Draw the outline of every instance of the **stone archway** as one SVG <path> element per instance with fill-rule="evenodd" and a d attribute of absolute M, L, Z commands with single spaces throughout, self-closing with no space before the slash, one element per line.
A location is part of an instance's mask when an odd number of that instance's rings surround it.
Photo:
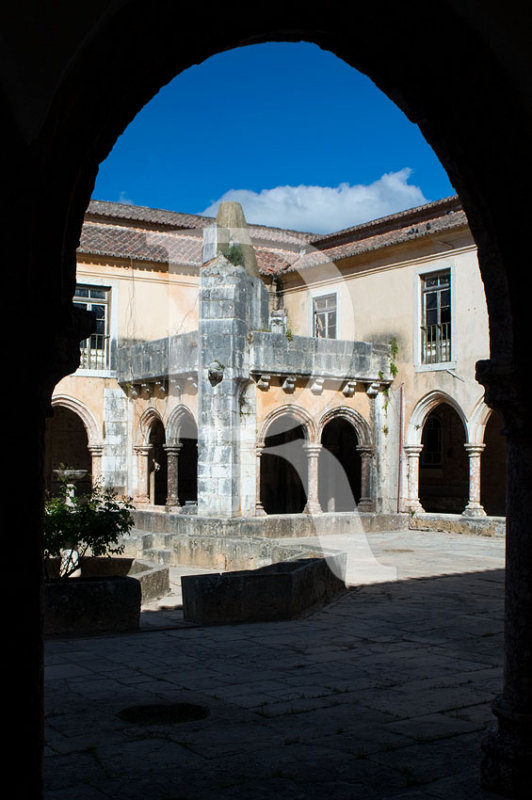
<path fill-rule="evenodd" d="M 322 510 L 331 512 L 354 511 L 361 496 L 361 456 L 357 451 L 358 439 L 355 428 L 344 417 L 338 416 L 330 420 L 323 428 L 321 436 L 322 449 L 319 462 L 319 500 Z"/>
<path fill-rule="evenodd" d="M 216 52 L 240 44 L 283 38 L 314 41 L 365 72 L 417 123 L 443 163 L 463 201 L 478 247 L 490 318 L 491 360 L 478 365 L 478 377 L 487 388 L 487 403 L 502 413 L 508 438 L 508 508 L 506 635 L 507 659 L 503 700 L 497 703 L 498 732 L 486 745 L 483 780 L 489 788 L 526 795 L 530 757 L 530 727 L 532 656 L 528 638 L 532 622 L 532 577 L 528 522 L 532 513 L 530 403 L 526 388 L 528 361 L 529 245 L 527 237 L 515 233 L 527 229 L 530 217 L 530 142 L 532 138 L 529 84 L 532 68 L 528 35 L 532 12 L 516 0 L 458 3 L 414 0 L 407 15 L 400 5 L 382 0 L 357 7 L 356 25 L 350 27 L 337 12 L 274 2 L 263 9 L 258 23 L 254 8 L 212 8 L 206 18 L 203 8 L 156 0 L 149 7 L 131 0 L 98 8 L 78 8 L 76 15 L 66 15 L 62 4 L 49 2 L 46 16 L 29 14 L 25 3 L 11 9 L 5 32 L 10 44 L 3 57 L 4 194 L 6 198 L 4 259 L 18 268 L 6 271 L 3 285 L 17 319 L 25 319 L 27 339 L 33 342 L 34 390 L 21 396 L 19 411 L 25 422 L 23 434 L 17 429 L 11 482 L 7 487 L 13 502 L 27 509 L 27 524 L 37 532 L 42 524 L 42 467 L 43 421 L 52 388 L 59 378 L 76 368 L 79 341 L 90 333 L 90 323 L 71 311 L 76 246 L 97 168 L 129 121 L 153 94 L 180 70 Z M 28 739 L 27 768 L 18 778 L 20 794 L 40 797 L 42 736 L 40 616 L 41 605 L 39 536 L 34 536 L 25 557 L 26 602 L 17 619 L 17 628 L 25 631 L 27 656 L 13 665 L 20 701 L 16 711 L 19 722 L 36 734 Z M 13 376 L 28 356 L 21 340 L 12 371 Z M 124 59 L 125 52 L 135 52 L 135 59 Z M 507 192 L 509 174 L 513 191 Z M 189 35 L 201 29 L 202 37 Z"/>
<path fill-rule="evenodd" d="M 424 510 L 428 512 L 461 514 L 467 503 L 469 492 L 469 464 L 464 445 L 466 444 L 466 430 L 457 412 L 450 404 L 442 402 L 430 412 L 424 423 L 421 438 L 422 448 L 419 463 L 419 499 Z"/>
<path fill-rule="evenodd" d="M 45 464 L 44 474 L 46 490 L 52 494 L 56 494 L 61 486 L 60 480 L 54 472 L 63 465 L 70 469 L 85 470 L 87 475 L 76 483 L 76 492 L 82 494 L 90 490 L 92 483 L 92 459 L 88 444 L 89 440 L 86 428 L 81 417 L 70 408 L 57 404 L 54 409 L 53 415 L 47 419 L 45 431 L 45 448 L 44 452 Z"/>
<path fill-rule="evenodd" d="M 308 490 L 307 469 L 307 461 L 304 448 L 308 435 L 306 429 L 296 416 L 287 413 L 275 416 L 265 430 L 262 453 L 260 460 L 260 501 L 266 514 L 287 514 L 302 513 L 306 507 Z"/>
<path fill-rule="evenodd" d="M 152 505 L 162 506 L 166 505 L 168 479 L 167 478 L 167 455 L 164 447 L 166 439 L 164 426 L 162 422 L 159 418 L 154 418 L 150 427 L 148 439 L 149 454 L 148 455 L 148 492 L 149 500 Z"/>
<path fill-rule="evenodd" d="M 198 436 L 197 424 L 190 410 L 181 404 L 173 410 L 169 416 L 167 426 L 167 443 L 165 447 L 168 460 L 168 484 L 167 505 L 177 511 L 186 504 L 197 503 Z"/>

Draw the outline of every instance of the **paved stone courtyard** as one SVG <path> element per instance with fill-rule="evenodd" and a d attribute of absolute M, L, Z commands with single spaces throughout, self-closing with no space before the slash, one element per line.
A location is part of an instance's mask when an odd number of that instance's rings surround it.
<path fill-rule="evenodd" d="M 497 797 L 478 788 L 479 741 L 486 726 L 493 721 L 489 703 L 502 686 L 502 604 L 504 543 L 502 539 L 407 531 L 368 535 L 372 551 L 382 564 L 397 570 L 399 579 L 376 583 L 367 564 L 365 583 L 355 559 L 361 545 L 345 537 L 327 536 L 324 545 L 349 551 L 348 580 L 358 575 L 359 582 L 333 604 L 295 621 L 201 628 L 183 623 L 176 605 L 179 595 L 145 609 L 139 633 L 46 642 L 46 800 L 191 800 L 207 798 L 271 798 L 351 800 L 355 798 L 436 798 L 458 800 Z M 208 709 L 210 715 L 198 721 L 149 725 L 123 721 L 116 714 L 129 706 L 192 702 Z M 180 570 L 173 570 L 172 580 L 177 583 Z"/>

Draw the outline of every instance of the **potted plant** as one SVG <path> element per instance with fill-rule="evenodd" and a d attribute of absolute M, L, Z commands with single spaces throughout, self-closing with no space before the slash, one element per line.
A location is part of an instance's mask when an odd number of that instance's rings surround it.
<path fill-rule="evenodd" d="M 126 575 L 115 575 L 109 568 L 117 562 L 110 557 L 123 553 L 124 546 L 120 539 L 129 533 L 133 524 L 131 513 L 133 508 L 129 500 L 120 500 L 114 491 L 96 484 L 88 493 L 76 496 L 65 478 L 59 494 L 48 499 L 45 504 L 44 527 L 45 608 L 45 632 L 49 634 L 70 633 L 90 633 L 134 629 L 139 625 L 141 592 L 138 581 Z"/>

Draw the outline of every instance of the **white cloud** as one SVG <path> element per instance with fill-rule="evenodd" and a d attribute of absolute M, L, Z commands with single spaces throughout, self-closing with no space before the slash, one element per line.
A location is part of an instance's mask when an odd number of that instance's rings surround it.
<path fill-rule="evenodd" d="M 119 198 L 117 202 L 122 204 L 129 205 L 134 205 L 133 201 L 127 196 L 125 191 L 123 190 L 119 193 Z"/>
<path fill-rule="evenodd" d="M 427 202 L 420 187 L 407 183 L 413 170 L 405 168 L 397 172 L 387 173 L 369 185 L 360 184 L 352 186 L 345 182 L 336 187 L 308 186 L 279 186 L 259 192 L 243 189 L 228 191 L 201 213 L 208 216 L 215 216 L 221 202 L 228 200 L 241 202 L 247 222 L 291 229 L 320 233 L 325 233 L 338 230 L 422 204 Z"/>

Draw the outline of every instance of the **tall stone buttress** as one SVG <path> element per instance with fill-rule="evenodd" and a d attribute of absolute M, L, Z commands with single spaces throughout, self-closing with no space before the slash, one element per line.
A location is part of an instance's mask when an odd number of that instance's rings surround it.
<path fill-rule="evenodd" d="M 255 500 L 254 477 L 249 479 L 254 488 L 241 486 L 246 474 L 242 467 L 248 437 L 244 435 L 244 427 L 248 430 L 255 421 L 249 419 L 249 404 L 243 419 L 242 402 L 250 377 L 250 354 L 254 330 L 265 329 L 268 324 L 268 293 L 259 275 L 255 256 L 240 203 L 221 203 L 215 224 L 204 232 L 204 265 L 200 272 L 198 379 L 198 515 L 229 517 L 254 513 Z M 241 498 L 247 498 L 250 508 L 243 508 Z"/>

